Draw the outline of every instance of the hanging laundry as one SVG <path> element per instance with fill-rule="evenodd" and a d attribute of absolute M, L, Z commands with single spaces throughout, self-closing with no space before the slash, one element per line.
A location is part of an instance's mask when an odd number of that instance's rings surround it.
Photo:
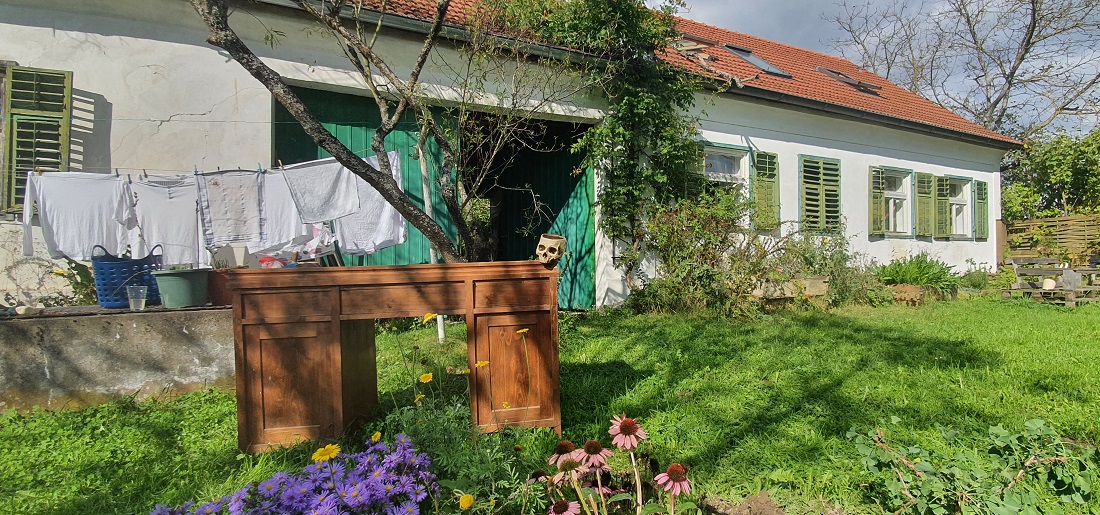
<path fill-rule="evenodd" d="M 343 217 L 360 211 L 361 202 L 356 185 L 358 178 L 349 170 L 333 158 L 327 158 L 284 167 L 284 176 L 301 216 L 301 221 L 305 223 L 325 222 Z"/>
<path fill-rule="evenodd" d="M 356 184 L 361 205 L 360 210 L 354 214 L 335 220 L 335 232 L 342 251 L 352 254 L 367 254 L 402 243 L 406 240 L 406 224 L 404 218 L 371 186 L 365 181 L 357 179 Z M 393 177 L 399 187 L 403 190 L 401 166 L 399 152 L 387 152 L 391 165 Z M 379 165 L 376 155 L 366 160 L 370 166 L 378 169 Z"/>
<path fill-rule="evenodd" d="M 310 224 L 303 223 L 284 172 L 269 171 L 264 181 L 265 227 L 263 239 L 247 242 L 247 250 L 251 253 L 266 249 L 276 248 L 280 249 L 292 242 L 307 236 L 304 241 L 312 238 L 313 230 Z"/>
<path fill-rule="evenodd" d="M 209 247 L 231 243 L 243 243 L 263 240 L 265 209 L 263 194 L 264 173 L 246 170 L 231 170 L 227 171 L 201 172 L 196 173 L 199 206 L 204 238 L 204 246 Z"/>
<path fill-rule="evenodd" d="M 33 206 L 37 204 L 38 220 L 49 255 L 55 259 L 65 256 L 77 261 L 91 261 L 93 246 L 100 245 L 115 255 L 123 254 L 129 241 L 128 231 L 121 222 L 125 215 L 118 209 L 125 193 L 123 184 L 124 180 L 116 175 L 79 172 L 64 172 L 28 173 L 23 211 L 23 256 L 33 256 L 33 237 L 31 228 L 34 212 Z"/>
<path fill-rule="evenodd" d="M 181 264 L 201 265 L 209 263 L 208 254 L 201 244 L 197 204 L 198 200 L 197 181 L 193 175 L 156 175 L 149 177 L 141 177 L 127 182 L 123 209 L 126 213 L 124 222 L 131 231 L 131 246 L 133 255 L 146 255 L 154 245 L 161 245 L 164 265 Z"/>

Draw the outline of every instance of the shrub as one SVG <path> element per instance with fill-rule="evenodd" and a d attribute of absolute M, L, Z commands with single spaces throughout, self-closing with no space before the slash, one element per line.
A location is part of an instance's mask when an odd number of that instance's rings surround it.
<path fill-rule="evenodd" d="M 875 273 L 879 280 L 888 285 L 909 284 L 934 288 L 940 295 L 947 296 L 953 293 L 959 284 L 959 279 L 953 271 L 953 266 L 932 258 L 924 252 L 906 258 L 893 260 L 889 263 L 878 268 Z"/>
<path fill-rule="evenodd" d="M 849 431 L 847 437 L 853 441 L 866 469 L 875 479 L 872 485 L 890 508 L 898 513 L 938 514 L 945 513 L 1063 513 L 1066 507 L 1082 513 L 1093 498 L 1097 480 L 1094 449 L 1065 441 L 1042 419 L 1026 421 L 1022 433 L 1012 433 L 999 425 L 989 428 L 987 437 L 960 435 L 957 431 L 941 430 L 946 450 L 934 451 L 915 446 L 900 446 L 890 441 L 887 431 L 876 429 L 865 434 Z M 894 425 L 901 420 L 892 417 Z"/>

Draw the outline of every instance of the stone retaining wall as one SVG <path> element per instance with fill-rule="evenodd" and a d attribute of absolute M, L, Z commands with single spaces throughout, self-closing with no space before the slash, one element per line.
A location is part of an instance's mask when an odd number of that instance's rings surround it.
<path fill-rule="evenodd" d="M 51 409 L 78 407 L 99 403 L 114 395 L 132 395 L 143 398 L 169 392 L 181 392 L 211 386 L 230 387 L 234 386 L 234 358 L 232 313 L 231 309 L 198 309 L 194 310 L 159 310 L 136 313 L 124 312 L 78 316 L 53 316 L 0 320 L 0 412 L 9 408 L 26 409 L 36 406 Z"/>

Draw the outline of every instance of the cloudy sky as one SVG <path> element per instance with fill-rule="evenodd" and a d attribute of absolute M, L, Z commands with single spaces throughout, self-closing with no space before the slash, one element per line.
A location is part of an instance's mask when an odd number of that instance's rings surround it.
<path fill-rule="evenodd" d="M 704 23 L 808 49 L 829 53 L 828 42 L 839 35 L 823 18 L 824 13 L 832 14 L 839 11 L 833 0 L 687 0 L 689 10 L 680 16 Z"/>

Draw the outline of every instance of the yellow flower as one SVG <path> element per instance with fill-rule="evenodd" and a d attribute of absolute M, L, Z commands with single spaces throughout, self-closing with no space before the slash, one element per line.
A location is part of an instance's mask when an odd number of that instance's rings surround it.
<path fill-rule="evenodd" d="M 528 332 L 529 330 L 529 328 L 522 328 L 524 329 L 517 330 L 516 333 L 519 334 L 524 334 Z"/>
<path fill-rule="evenodd" d="M 459 501 L 459 505 L 462 510 L 469 510 L 474 504 L 474 499 L 473 495 L 469 494 L 465 494 L 460 497 Z"/>
<path fill-rule="evenodd" d="M 313 461 L 316 462 L 328 461 L 340 453 L 340 446 L 333 444 L 329 444 L 324 447 L 317 450 L 312 456 Z"/>
<path fill-rule="evenodd" d="M 425 373 L 420 375 L 419 378 L 419 382 L 422 383 L 427 383 L 431 382 L 433 378 L 433 375 L 430 371 L 429 373 Z"/>
<path fill-rule="evenodd" d="M 503 409 L 508 409 L 510 408 L 510 404 L 509 403 L 505 401 L 506 402 L 502 402 L 501 405 Z"/>
<path fill-rule="evenodd" d="M 468 368 L 464 368 L 462 372 L 463 375 L 467 375 L 470 374 L 471 370 Z"/>
<path fill-rule="evenodd" d="M 481 368 L 487 366 L 489 363 L 489 361 L 477 361 L 475 364 L 475 368 Z"/>
<path fill-rule="evenodd" d="M 62 270 L 54 270 L 51 272 L 55 275 L 60 276 L 64 276 L 66 275 L 66 271 Z"/>
<path fill-rule="evenodd" d="M 420 405 L 420 401 L 424 399 L 426 395 L 422 394 L 417 394 L 414 399 L 414 403 L 418 405 Z"/>
<path fill-rule="evenodd" d="M 425 314 L 422 321 L 422 325 L 427 323 L 435 318 L 439 314 L 435 313 L 429 313 Z"/>
<path fill-rule="evenodd" d="M 372 443 L 376 443 L 380 440 L 382 436 L 381 432 L 376 431 L 371 437 L 371 439 Z"/>

